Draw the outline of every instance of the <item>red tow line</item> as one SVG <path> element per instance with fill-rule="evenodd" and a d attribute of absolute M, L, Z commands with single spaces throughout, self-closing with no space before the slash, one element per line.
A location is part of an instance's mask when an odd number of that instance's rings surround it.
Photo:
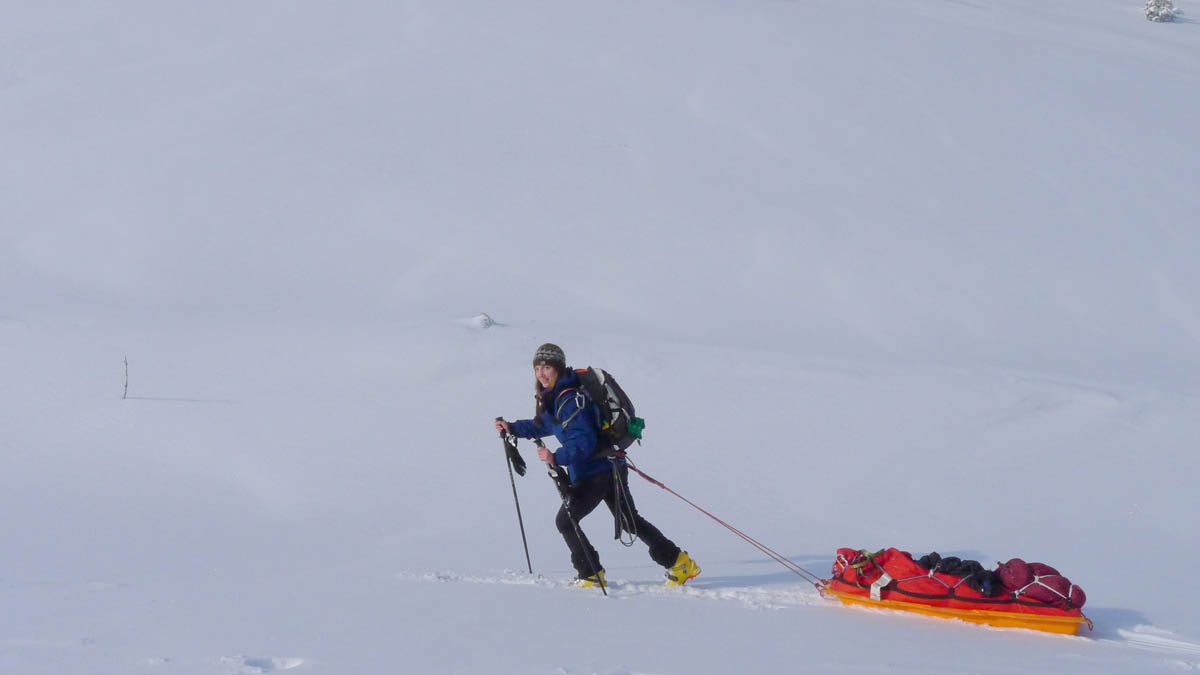
<path fill-rule="evenodd" d="M 624 458 L 628 467 L 647 481 L 661 488 L 680 499 L 726 528 L 786 568 L 815 586 L 819 592 L 823 592 L 825 586 L 828 582 L 753 538 L 673 490 L 660 481 L 648 475 L 637 468 L 624 452 L 619 452 L 616 456 Z"/>

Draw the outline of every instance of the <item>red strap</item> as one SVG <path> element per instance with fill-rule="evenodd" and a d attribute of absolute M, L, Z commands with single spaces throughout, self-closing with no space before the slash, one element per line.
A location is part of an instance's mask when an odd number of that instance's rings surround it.
<path fill-rule="evenodd" d="M 712 519 L 727 529 L 805 580 L 811 582 L 820 593 L 829 580 L 823 579 L 746 534 L 730 524 L 722 520 L 685 497 L 641 471 L 625 456 L 627 467 L 649 482 L 663 489 Z"/>

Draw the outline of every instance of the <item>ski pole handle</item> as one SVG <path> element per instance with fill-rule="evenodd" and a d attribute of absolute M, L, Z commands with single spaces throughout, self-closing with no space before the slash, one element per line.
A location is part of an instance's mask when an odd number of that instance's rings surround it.
<path fill-rule="evenodd" d="M 516 436 L 512 433 L 501 430 L 499 435 L 503 442 L 505 450 L 506 456 L 512 467 L 520 476 L 524 476 L 526 472 L 526 462 L 521 456 L 516 446 Z M 495 421 L 502 421 L 502 417 L 497 417 Z"/>
<path fill-rule="evenodd" d="M 535 438 L 534 441 L 538 449 L 539 459 L 545 461 L 552 475 L 554 475 L 558 467 L 553 454 L 542 441 L 540 438 Z M 544 451 L 548 458 L 543 458 L 542 451 Z"/>

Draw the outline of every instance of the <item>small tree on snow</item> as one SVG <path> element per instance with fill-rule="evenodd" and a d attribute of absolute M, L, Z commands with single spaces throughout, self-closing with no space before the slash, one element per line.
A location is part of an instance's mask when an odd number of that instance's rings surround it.
<path fill-rule="evenodd" d="M 1162 22 L 1173 21 L 1179 11 L 1174 5 L 1172 0 L 1147 0 L 1145 8 L 1146 18 L 1151 21 Z"/>

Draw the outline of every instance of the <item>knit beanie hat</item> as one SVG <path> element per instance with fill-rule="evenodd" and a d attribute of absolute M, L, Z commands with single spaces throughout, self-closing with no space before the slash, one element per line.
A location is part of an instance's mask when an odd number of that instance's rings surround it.
<path fill-rule="evenodd" d="M 539 346 L 533 358 L 533 365 L 549 365 L 556 366 L 560 372 L 566 370 L 566 363 L 565 354 L 561 347 L 551 343 L 547 343 Z"/>

